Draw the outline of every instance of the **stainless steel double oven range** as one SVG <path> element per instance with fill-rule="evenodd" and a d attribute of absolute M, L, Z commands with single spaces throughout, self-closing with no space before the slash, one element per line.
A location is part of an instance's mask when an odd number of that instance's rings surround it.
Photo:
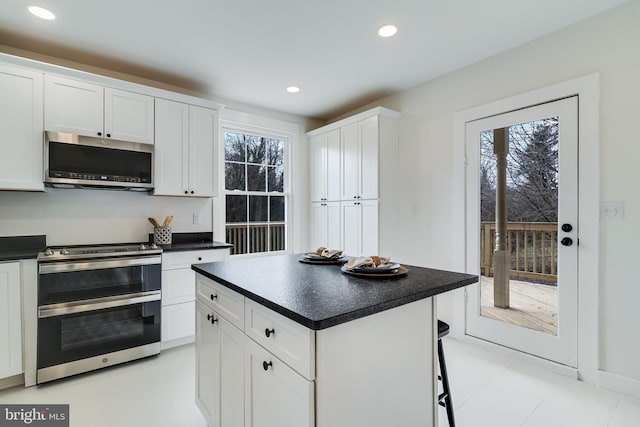
<path fill-rule="evenodd" d="M 38 255 L 38 276 L 37 365 L 36 382 L 40 383 L 160 353 L 161 318 L 161 249 L 154 245 L 142 244 L 126 245 L 78 246 L 63 248 L 48 248 Z"/>

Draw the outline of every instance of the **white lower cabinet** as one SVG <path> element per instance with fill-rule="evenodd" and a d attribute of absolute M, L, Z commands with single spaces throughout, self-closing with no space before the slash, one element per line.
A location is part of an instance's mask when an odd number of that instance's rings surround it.
<path fill-rule="evenodd" d="M 15 375 L 20 375 L 23 371 L 22 356 L 22 336 L 21 313 L 21 285 L 20 262 L 10 262 L 6 263 L 0 263 L 0 379 L 6 378 Z"/>
<path fill-rule="evenodd" d="M 242 427 L 244 423 L 244 367 L 243 363 L 244 345 L 244 336 L 241 330 L 234 326 L 217 313 L 200 301 L 196 302 L 196 327 L 197 331 L 196 348 L 196 403 L 210 427 Z"/>
<path fill-rule="evenodd" d="M 214 250 L 207 250 L 172 252 L 164 252 L 162 258 L 162 348 L 167 348 L 193 341 L 195 336 L 195 273 L 191 268 L 192 264 L 220 261 L 227 258 L 229 249 L 216 249 Z"/>
<path fill-rule="evenodd" d="M 341 205 L 341 224 L 342 228 L 343 244 L 342 248 L 347 255 L 356 256 L 369 256 L 378 254 L 379 249 L 378 204 L 378 200 L 364 200 L 353 202 L 343 202 Z"/>
<path fill-rule="evenodd" d="M 245 338 L 245 427 L 312 427 L 314 423 L 314 382 L 306 379 L 269 352 L 248 337 Z"/>

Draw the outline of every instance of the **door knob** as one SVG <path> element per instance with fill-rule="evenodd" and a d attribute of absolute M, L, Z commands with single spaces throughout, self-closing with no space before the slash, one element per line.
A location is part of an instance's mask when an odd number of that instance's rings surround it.
<path fill-rule="evenodd" d="M 561 240 L 561 244 L 564 246 L 571 246 L 573 244 L 573 240 L 571 238 L 567 237 L 566 237 Z"/>
<path fill-rule="evenodd" d="M 571 232 L 573 229 L 572 225 L 567 223 L 566 223 L 561 226 L 561 230 L 564 232 Z"/>

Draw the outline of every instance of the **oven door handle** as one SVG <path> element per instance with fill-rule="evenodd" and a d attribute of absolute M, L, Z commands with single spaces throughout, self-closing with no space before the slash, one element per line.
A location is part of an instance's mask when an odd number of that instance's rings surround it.
<path fill-rule="evenodd" d="M 49 274 L 63 272 L 92 270 L 99 269 L 105 269 L 122 267 L 139 266 L 157 264 L 161 264 L 161 256 L 153 256 L 151 257 L 123 258 L 111 258 L 100 260 L 95 260 L 83 262 L 76 261 L 57 263 L 39 263 L 39 274 Z"/>
<path fill-rule="evenodd" d="M 161 300 L 161 291 L 149 291 L 138 293 L 85 300 L 74 301 L 72 302 L 46 305 L 38 307 L 38 318 L 46 318 L 77 313 L 92 311 L 108 308 L 118 307 Z"/>

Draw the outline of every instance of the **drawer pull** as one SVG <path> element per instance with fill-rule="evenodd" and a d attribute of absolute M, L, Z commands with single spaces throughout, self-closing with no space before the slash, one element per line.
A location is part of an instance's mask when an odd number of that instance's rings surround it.
<path fill-rule="evenodd" d="M 211 293 L 210 298 L 212 301 L 216 300 L 218 296 L 216 295 L 218 294 L 212 294 Z"/>
<path fill-rule="evenodd" d="M 219 320 L 212 315 L 210 314 L 207 315 L 207 320 L 211 321 L 212 324 L 214 324 Z"/>
<path fill-rule="evenodd" d="M 272 363 L 270 360 L 269 362 L 263 361 L 263 368 L 266 372 L 268 370 L 271 365 L 272 367 Z"/>
<path fill-rule="evenodd" d="M 202 259 L 202 257 L 198 257 L 198 261 L 201 261 Z"/>
<path fill-rule="evenodd" d="M 272 334 L 275 334 L 275 332 L 273 328 L 271 329 L 266 328 L 265 330 L 265 334 L 268 339 Z"/>

